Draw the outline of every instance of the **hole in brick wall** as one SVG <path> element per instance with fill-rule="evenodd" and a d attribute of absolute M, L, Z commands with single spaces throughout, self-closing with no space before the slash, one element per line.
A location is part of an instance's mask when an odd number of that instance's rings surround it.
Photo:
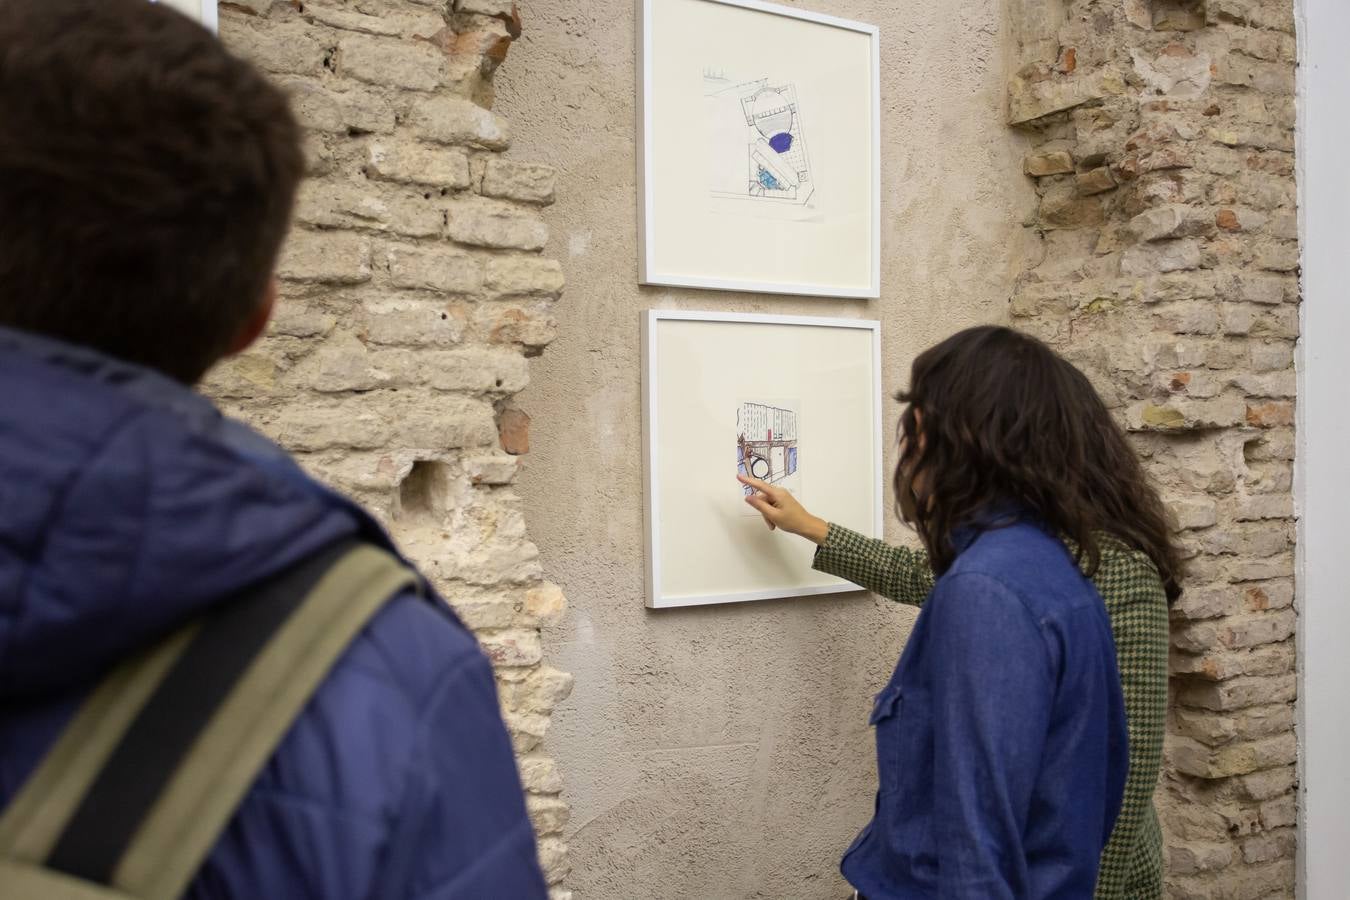
<path fill-rule="evenodd" d="M 1153 27 L 1158 30 L 1189 31 L 1202 29 L 1205 25 L 1206 17 L 1205 0 L 1152 0 L 1152 19 Z"/>
<path fill-rule="evenodd" d="M 445 464 L 426 460 L 418 460 L 399 486 L 400 516 L 434 516 L 443 514 L 447 506 L 448 484 L 448 474 Z"/>

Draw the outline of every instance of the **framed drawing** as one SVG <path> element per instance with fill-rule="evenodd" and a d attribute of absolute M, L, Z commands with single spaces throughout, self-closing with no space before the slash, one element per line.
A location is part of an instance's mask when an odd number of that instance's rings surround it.
<path fill-rule="evenodd" d="M 880 326 L 876 321 L 649 310 L 643 318 L 647 606 L 660 608 L 802 596 L 857 590 L 853 584 L 811 570 L 813 545 L 797 537 L 769 531 L 748 503 L 736 473 L 746 473 L 791 490 L 816 514 L 870 536 L 880 536 L 882 528 Z"/>
<path fill-rule="evenodd" d="M 753 0 L 640 0 L 639 91 L 641 282 L 645 284 L 830 297 L 873 298 L 880 296 L 880 160 L 879 39 L 876 27 Z"/>
<path fill-rule="evenodd" d="M 218 17 L 217 0 L 150 0 L 150 2 L 157 2 L 175 9 L 199 21 L 205 26 L 213 30 L 218 30 Z"/>

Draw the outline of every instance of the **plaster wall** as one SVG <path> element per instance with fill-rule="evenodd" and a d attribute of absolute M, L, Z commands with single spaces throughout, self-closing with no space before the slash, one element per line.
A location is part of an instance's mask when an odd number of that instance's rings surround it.
<path fill-rule="evenodd" d="M 1006 127 L 1004 92 L 1009 36 L 999 0 L 971 0 L 957 4 L 899 4 L 874 0 L 814 0 L 811 9 L 878 24 L 882 34 L 883 298 L 877 302 L 814 300 L 637 287 L 634 0 L 525 0 L 519 7 L 526 29 L 513 52 L 529 64 L 503 67 L 496 79 L 498 113 L 513 123 L 513 155 L 550 164 L 559 170 L 558 203 L 545 214 L 553 232 L 548 253 L 563 260 L 569 287 L 559 315 L 559 338 L 532 367 L 531 385 L 518 400 L 534 421 L 520 488 L 545 571 L 566 590 L 571 611 L 544 635 L 552 663 L 576 676 L 576 692 L 557 712 L 550 737 L 573 812 L 567 836 L 573 855 L 568 885 L 579 898 L 832 898 L 844 895 L 837 859 L 871 812 L 875 769 L 867 715 L 872 694 L 885 682 L 911 628 L 914 612 L 864 594 L 653 613 L 643 607 L 643 558 L 639 311 L 654 307 L 881 318 L 885 390 L 903 387 L 910 361 L 924 347 L 966 325 L 1005 320 L 1013 279 L 1033 248 L 1020 225 L 1036 199 L 1022 173 L 1023 139 Z M 886 431 L 893 434 L 898 408 L 886 404 Z M 904 540 L 903 528 L 888 515 L 889 537 Z"/>

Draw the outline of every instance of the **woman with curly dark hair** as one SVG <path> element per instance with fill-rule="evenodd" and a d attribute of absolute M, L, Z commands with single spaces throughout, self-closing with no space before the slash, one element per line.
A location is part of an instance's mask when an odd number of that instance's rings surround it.
<path fill-rule="evenodd" d="M 918 531 L 924 550 L 892 547 L 812 516 L 787 492 L 758 482 L 748 501 L 775 527 L 818 543 L 815 566 L 889 598 L 924 607 L 895 675 L 874 708 L 881 782 L 876 817 L 844 859 L 845 876 L 865 896 L 1075 897 L 1161 898 L 1161 836 L 1151 799 L 1160 769 L 1166 699 L 1168 602 L 1180 595 L 1181 563 L 1163 505 L 1118 426 L 1084 375 L 1039 341 L 1004 327 L 980 327 L 961 332 L 922 354 L 914 363 L 900 428 L 901 456 L 894 480 L 900 516 Z M 1097 686 L 1100 658 L 1070 676 L 1071 652 L 1103 653 L 1090 611 L 1105 610 L 1114 639 L 1116 683 Z M 1122 697 L 1128 728 L 1128 771 L 1116 766 L 1125 743 L 1114 722 Z M 1089 742 L 1066 754 L 1055 730 L 1067 724 Z"/>

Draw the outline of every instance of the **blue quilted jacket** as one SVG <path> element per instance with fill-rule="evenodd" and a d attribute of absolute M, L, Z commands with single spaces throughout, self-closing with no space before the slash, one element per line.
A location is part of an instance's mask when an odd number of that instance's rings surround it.
<path fill-rule="evenodd" d="M 240 589 L 273 574 L 327 543 L 355 532 L 385 543 L 381 529 L 353 505 L 310 480 L 282 451 L 244 427 L 222 417 L 208 401 L 165 378 L 78 348 L 0 329 L 0 807 L 13 797 L 89 690 L 115 661 Z M 395 597 L 349 648 L 267 765 L 188 892 L 190 898 L 533 900 L 547 894 L 489 664 L 472 637 L 442 602 L 410 595 Z"/>

